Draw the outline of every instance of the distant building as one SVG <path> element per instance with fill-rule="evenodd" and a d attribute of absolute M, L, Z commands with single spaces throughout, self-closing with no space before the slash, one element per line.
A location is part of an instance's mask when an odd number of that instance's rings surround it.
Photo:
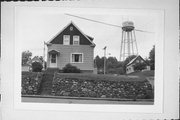
<path fill-rule="evenodd" d="M 81 70 L 83 72 L 93 72 L 94 70 L 94 59 L 93 61 L 94 55 L 94 49 L 95 45 L 93 42 L 93 38 L 85 34 L 72 22 L 70 22 L 67 26 L 62 29 L 54 38 L 47 43 L 48 52 L 47 57 L 47 68 L 57 68 L 61 70 L 65 65 L 69 63 L 74 66 L 75 66 Z"/>
<path fill-rule="evenodd" d="M 40 57 L 36 56 L 34 57 L 30 60 L 26 63 L 28 64 L 22 65 L 22 71 L 32 71 L 32 63 L 37 62 L 41 63 L 42 65 L 43 63 L 44 62 L 40 59 L 38 58 Z"/>
<path fill-rule="evenodd" d="M 37 62 L 41 63 L 42 65 L 43 63 L 43 61 L 37 56 L 34 57 L 30 60 L 27 62 L 27 64 L 32 65 L 32 63 Z"/>
<path fill-rule="evenodd" d="M 126 74 L 130 74 L 131 73 L 136 72 L 136 70 L 134 68 L 135 65 L 139 63 L 145 63 L 146 65 L 145 69 L 142 70 L 150 70 L 150 67 L 143 58 L 139 55 L 138 56 L 131 60 L 126 66 Z"/>

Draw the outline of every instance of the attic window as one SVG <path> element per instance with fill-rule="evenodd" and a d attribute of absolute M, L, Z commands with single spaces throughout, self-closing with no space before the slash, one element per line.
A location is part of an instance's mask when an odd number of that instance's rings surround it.
<path fill-rule="evenodd" d="M 73 45 L 79 45 L 79 36 L 78 35 L 74 35 L 73 38 Z"/>
<path fill-rule="evenodd" d="M 73 31 L 73 27 L 71 25 L 70 30 L 71 31 Z"/>
<path fill-rule="evenodd" d="M 63 38 L 63 44 L 65 45 L 69 45 L 70 43 L 70 35 L 64 35 Z"/>

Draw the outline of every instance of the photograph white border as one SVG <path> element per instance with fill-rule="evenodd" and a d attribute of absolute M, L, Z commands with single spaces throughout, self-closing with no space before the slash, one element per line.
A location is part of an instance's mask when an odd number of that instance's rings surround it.
<path fill-rule="evenodd" d="M 164 58 L 163 60 L 164 50 L 164 10 L 160 10 L 140 9 L 115 9 L 87 8 L 70 8 L 46 7 L 38 8 L 41 9 L 48 9 L 49 12 L 61 12 L 61 11 L 74 14 L 77 13 L 79 14 L 82 13 L 96 14 L 102 13 L 103 14 L 114 14 L 114 15 L 127 13 L 124 15 L 147 14 L 152 14 L 157 15 L 158 18 L 159 16 L 159 26 L 158 41 L 156 41 L 155 60 L 156 58 L 155 67 L 155 94 L 154 105 L 118 105 L 120 104 L 112 105 L 105 105 L 97 104 L 99 105 L 87 104 L 73 104 L 51 103 L 33 103 L 21 102 L 21 41 L 18 40 L 16 36 L 18 34 L 16 33 L 17 27 L 17 21 L 18 17 L 16 16 L 19 10 L 26 8 L 27 7 L 23 7 L 19 6 L 14 8 L 15 10 L 15 14 L 14 18 L 15 24 L 14 28 L 15 42 L 15 48 L 14 52 L 15 56 L 14 65 L 15 65 L 14 94 L 14 107 L 15 109 L 26 110 L 48 110 L 69 111 L 88 111 L 95 112 L 124 112 L 145 113 L 162 113 L 163 111 L 163 64 Z"/>

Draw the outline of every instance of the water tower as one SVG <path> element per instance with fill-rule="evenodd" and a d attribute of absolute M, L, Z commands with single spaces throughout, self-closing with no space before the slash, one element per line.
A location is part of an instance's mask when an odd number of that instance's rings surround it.
<path fill-rule="evenodd" d="M 122 23 L 122 37 L 121 41 L 120 54 L 120 61 L 124 61 L 128 56 L 134 55 L 138 55 L 138 51 L 137 44 L 136 40 L 134 23 L 131 21 L 126 21 Z"/>

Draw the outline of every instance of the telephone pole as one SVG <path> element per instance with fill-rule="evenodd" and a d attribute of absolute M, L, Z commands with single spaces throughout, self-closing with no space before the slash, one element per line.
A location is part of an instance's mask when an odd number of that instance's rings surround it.
<path fill-rule="evenodd" d="M 45 71 L 45 46 L 46 44 L 44 40 L 44 44 L 43 53 L 43 68 Z"/>
<path fill-rule="evenodd" d="M 107 46 L 106 46 L 103 48 L 104 52 L 104 74 L 106 74 L 106 50 Z"/>

